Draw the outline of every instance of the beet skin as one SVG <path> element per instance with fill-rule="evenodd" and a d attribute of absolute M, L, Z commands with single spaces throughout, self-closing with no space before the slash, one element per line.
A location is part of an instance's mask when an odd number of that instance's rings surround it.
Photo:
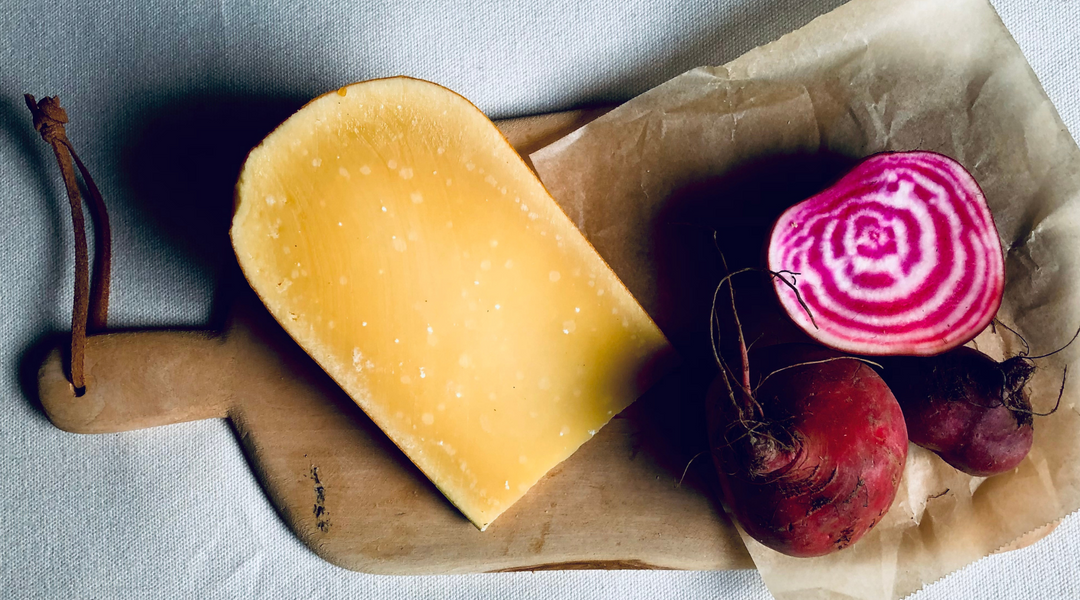
<path fill-rule="evenodd" d="M 747 533 L 768 547 L 791 556 L 806 557 L 823 555 L 850 546 L 872 528 L 890 508 L 900 483 L 907 456 L 907 432 L 902 413 L 891 391 L 875 370 L 857 359 L 847 358 L 792 367 L 797 364 L 840 357 L 839 353 L 815 346 L 795 344 L 766 348 L 751 357 L 752 381 L 761 383 L 755 394 L 748 398 L 736 385 L 731 395 L 721 376 L 713 385 L 708 399 L 710 440 L 725 502 Z"/>

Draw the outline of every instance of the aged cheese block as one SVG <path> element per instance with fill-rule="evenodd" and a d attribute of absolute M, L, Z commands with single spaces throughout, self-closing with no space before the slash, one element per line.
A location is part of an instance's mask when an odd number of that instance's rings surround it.
<path fill-rule="evenodd" d="M 431 480 L 481 530 L 672 367 L 675 357 L 668 341 L 489 120 L 464 98 L 437 85 L 405 77 L 357 83 L 312 101 L 273 132 L 250 155 L 241 173 L 231 234 L 238 261 L 249 282 L 281 325 L 345 390 Z"/>

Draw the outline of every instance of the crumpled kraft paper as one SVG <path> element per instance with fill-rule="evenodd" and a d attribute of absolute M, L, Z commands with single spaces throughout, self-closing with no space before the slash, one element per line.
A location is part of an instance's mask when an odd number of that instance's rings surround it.
<path fill-rule="evenodd" d="M 1080 325 L 1080 152 L 1008 31 L 986 0 L 855 0 L 799 30 L 723 66 L 698 68 L 655 88 L 530 157 L 551 193 L 679 348 L 691 369 L 710 367 L 708 321 L 713 289 L 722 274 L 719 248 L 732 269 L 758 264 L 770 222 L 783 208 L 824 188 L 860 158 L 880 151 L 921 149 L 944 153 L 962 162 L 984 188 L 1006 251 L 1007 287 L 999 318 L 1025 337 L 1034 356 L 1063 346 Z M 912 445 L 901 489 L 887 517 L 855 546 L 823 558 L 794 560 L 743 537 L 771 593 L 778 598 L 898 599 L 1080 508 L 1080 383 L 1068 381 L 1059 411 L 1036 419 L 1035 445 L 1028 458 L 1013 472 L 986 479 L 961 474 L 927 451 Z M 750 340 L 777 341 L 801 336 L 773 307 L 763 287 L 748 279 L 739 286 L 739 309 Z M 1030 388 L 1035 411 L 1053 408 L 1065 366 L 1080 367 L 1080 344 L 1042 360 Z M 1000 327 L 982 333 L 973 343 L 993 357 L 1011 356 L 1025 349 L 1020 340 Z"/>

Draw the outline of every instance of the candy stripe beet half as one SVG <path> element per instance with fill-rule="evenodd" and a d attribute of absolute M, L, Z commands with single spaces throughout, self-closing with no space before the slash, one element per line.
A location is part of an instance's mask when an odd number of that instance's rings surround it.
<path fill-rule="evenodd" d="M 830 188 L 788 209 L 777 221 L 771 234 L 768 252 L 769 268 L 792 281 L 800 295 L 778 278 L 774 283 L 782 306 L 799 326 L 821 343 L 847 352 L 871 355 L 935 355 L 969 341 L 991 322 L 1000 305 L 1003 290 L 1004 266 L 999 237 L 984 196 L 974 179 L 961 165 L 946 156 L 927 152 L 884 153 L 868 158 Z M 800 305 L 799 295 L 814 318 Z"/>

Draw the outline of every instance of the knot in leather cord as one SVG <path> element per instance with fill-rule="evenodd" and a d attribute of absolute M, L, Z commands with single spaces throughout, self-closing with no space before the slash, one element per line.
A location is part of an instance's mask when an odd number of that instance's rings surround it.
<path fill-rule="evenodd" d="M 45 97 L 39 102 L 35 102 L 33 95 L 26 95 L 27 104 L 32 113 L 34 126 L 45 141 L 51 144 L 68 142 L 64 125 L 69 122 L 67 112 L 59 105 L 58 97 Z"/>

